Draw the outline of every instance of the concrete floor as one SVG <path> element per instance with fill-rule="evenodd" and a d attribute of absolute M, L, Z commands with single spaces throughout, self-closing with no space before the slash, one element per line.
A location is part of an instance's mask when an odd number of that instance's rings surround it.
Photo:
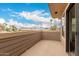
<path fill-rule="evenodd" d="M 67 56 L 67 53 L 66 53 L 64 48 L 60 41 L 46 40 L 42 40 L 40 41 L 32 47 L 22 54 L 21 56 Z"/>

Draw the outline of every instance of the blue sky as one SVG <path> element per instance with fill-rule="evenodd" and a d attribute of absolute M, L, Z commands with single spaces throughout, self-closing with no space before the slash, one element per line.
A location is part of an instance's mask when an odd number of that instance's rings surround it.
<path fill-rule="evenodd" d="M 24 27 L 24 25 L 27 26 L 25 24 L 29 25 L 28 24 L 32 25 L 30 24 L 34 25 L 45 24 L 46 25 L 47 23 L 47 26 L 51 18 L 51 16 L 50 11 L 47 3 L 0 3 L 0 20 L 2 20 L 2 19 L 6 22 L 10 23 L 10 24 L 15 22 L 16 23 L 20 23 L 22 26 L 22 23 Z M 20 26 L 20 25 L 19 24 L 19 26 Z"/>
<path fill-rule="evenodd" d="M 46 3 L 0 3 L 0 23 L 6 23 L 10 25 L 15 25 L 18 29 L 18 27 L 23 28 L 30 28 L 34 27 L 38 28 L 41 27 L 46 28 L 50 28 L 50 19 L 54 20 L 53 21 L 53 24 L 51 25 L 55 24 L 60 25 L 60 21 L 57 20 L 56 22 L 51 16 L 48 4 Z"/>

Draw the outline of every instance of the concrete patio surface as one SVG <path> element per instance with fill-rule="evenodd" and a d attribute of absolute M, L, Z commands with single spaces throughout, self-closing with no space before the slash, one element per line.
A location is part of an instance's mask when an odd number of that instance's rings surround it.
<path fill-rule="evenodd" d="M 67 52 L 66 54 L 64 47 L 61 42 L 62 41 L 49 40 L 42 40 L 40 41 L 32 47 L 23 53 L 21 56 L 67 56 Z"/>

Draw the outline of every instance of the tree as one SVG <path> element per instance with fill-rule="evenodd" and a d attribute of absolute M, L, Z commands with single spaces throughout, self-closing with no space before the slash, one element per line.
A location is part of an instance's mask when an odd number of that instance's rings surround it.
<path fill-rule="evenodd" d="M 52 21 L 54 20 L 50 19 L 50 20 L 51 30 L 52 28 Z"/>
<path fill-rule="evenodd" d="M 50 29 L 55 30 L 57 29 L 57 25 L 53 24 L 55 25 L 51 27 L 53 28 Z"/>
<path fill-rule="evenodd" d="M 3 30 L 6 31 L 7 24 L 5 23 L 3 23 Z"/>
<path fill-rule="evenodd" d="M 11 25 L 12 32 L 13 31 L 17 31 L 17 28 L 13 25 Z"/>
<path fill-rule="evenodd" d="M 9 31 L 9 32 L 13 31 L 17 31 L 17 28 L 13 25 L 9 25 L 5 23 L 3 25 L 3 30 L 5 31 Z"/>

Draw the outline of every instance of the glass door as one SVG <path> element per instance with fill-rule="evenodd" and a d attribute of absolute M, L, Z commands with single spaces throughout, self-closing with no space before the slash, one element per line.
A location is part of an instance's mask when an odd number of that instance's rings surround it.
<path fill-rule="evenodd" d="M 66 36 L 66 43 L 67 41 L 66 45 L 67 47 L 66 48 L 68 52 L 69 55 L 75 55 L 75 39 L 76 33 L 75 35 L 76 31 L 76 24 L 75 11 L 75 4 L 71 4 L 71 7 L 70 5 L 69 9 L 67 13 L 67 16 L 66 23 L 67 21 L 66 26 L 67 30 L 66 28 L 67 35 L 66 33 L 67 38 Z"/>
<path fill-rule="evenodd" d="M 69 21 L 70 19 L 69 26 L 69 41 L 70 47 L 69 45 L 70 51 L 69 50 L 70 54 L 70 55 L 74 55 L 75 49 L 75 37 L 76 29 L 76 25 L 75 12 L 75 5 L 73 5 L 70 10 L 69 13 Z"/>

